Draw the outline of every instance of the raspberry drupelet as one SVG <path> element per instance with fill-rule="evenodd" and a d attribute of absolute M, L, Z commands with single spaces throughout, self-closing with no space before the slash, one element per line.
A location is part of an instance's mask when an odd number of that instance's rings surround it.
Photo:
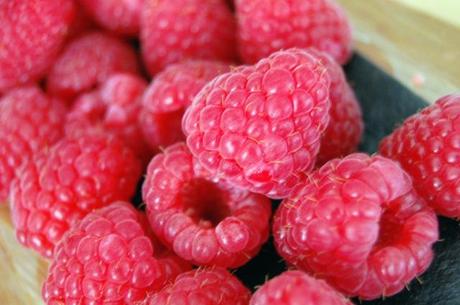
<path fill-rule="evenodd" d="M 379 150 L 382 155 L 398 161 L 401 165 L 413 178 L 415 187 L 419 193 L 435 211 L 443 216 L 460 219 L 460 114 L 460 94 L 452 94 L 439 99 L 435 104 L 410 117 L 390 135 L 382 140 Z"/>
<path fill-rule="evenodd" d="M 301 179 L 303 174 L 313 168 L 320 146 L 320 141 L 329 121 L 329 76 L 326 67 L 314 53 L 307 50 L 292 49 L 275 53 L 252 66 L 243 66 L 215 78 L 202 89 L 184 115 L 183 128 L 186 135 L 188 147 L 204 168 L 214 176 L 225 180 L 236 187 L 242 188 L 274 198 L 284 198 Z"/>
<path fill-rule="evenodd" d="M 122 40 L 108 33 L 94 31 L 77 37 L 68 43 L 55 62 L 47 78 L 47 92 L 52 95 L 60 97 L 71 103 L 75 97 L 82 93 L 92 90 L 114 73 L 130 73 L 137 74 L 139 70 L 137 56 L 133 48 L 128 44 Z"/>
<path fill-rule="evenodd" d="M 0 100 L 0 204 L 4 203 L 8 198 L 10 186 L 17 172 L 26 161 L 32 158 L 34 154 L 52 145 L 60 139 L 63 135 L 63 127 L 67 110 L 64 104 L 60 100 L 49 98 L 36 86 L 31 85 L 17 88 L 8 92 Z"/>
<path fill-rule="evenodd" d="M 215 77 L 230 70 L 230 65 L 216 61 L 194 60 L 170 65 L 157 75 L 155 77 L 144 94 L 142 102 L 141 124 L 146 139 L 149 143 L 152 149 L 158 150 L 161 147 L 166 147 L 177 142 L 185 140 L 181 125 L 182 117 L 186 108 L 191 104 L 194 97 L 203 87 L 206 83 Z"/>
<path fill-rule="evenodd" d="M 341 66 L 334 61 L 330 56 L 323 52 L 314 53 L 320 58 L 327 68 L 331 80 L 330 91 L 330 97 L 331 105 L 329 114 L 330 118 L 329 124 L 322 137 L 320 151 L 318 155 L 317 162 L 319 166 L 332 159 L 345 156 L 356 151 L 360 142 L 363 132 L 364 126 L 361 109 L 360 105 L 352 89 L 348 83 L 344 72 Z"/>
<path fill-rule="evenodd" d="M 101 132 L 117 136 L 127 144 L 146 165 L 150 159 L 152 152 L 144 138 L 140 125 L 139 118 L 139 112 L 141 109 L 141 98 L 147 85 L 145 80 L 136 75 L 124 73 L 118 73 L 111 76 L 101 84 L 99 88 L 90 92 L 82 94 L 76 99 L 67 118 L 66 131 L 67 135 L 76 136 L 81 133 L 85 133 L 91 128 L 100 129 Z"/>
<path fill-rule="evenodd" d="M 273 0 L 236 0 L 235 4 L 238 23 L 238 43 L 240 56 L 245 63 L 252 64 L 276 51 L 291 48 L 308 48 L 312 47 L 329 54 L 340 64 L 346 63 L 352 54 L 351 29 L 348 19 L 343 9 L 332 0 L 287 0 L 283 1 Z"/>
<path fill-rule="evenodd" d="M 217 266 L 229 268 L 235 268 L 244 264 L 257 254 L 261 246 L 268 238 L 271 209 L 270 201 L 263 196 L 236 189 L 220 182 L 213 182 L 204 178 L 202 170 L 194 161 L 187 147 L 182 143 L 177 143 L 154 157 L 148 167 L 146 179 L 143 186 L 143 197 L 147 210 L 147 214 L 153 230 L 159 239 L 180 257 L 196 265 L 205 266 Z"/>
<path fill-rule="evenodd" d="M 57 1 L 53 0 L 8 0 L 0 2 L 0 93 L 5 92 L 9 89 L 28 83 L 37 81 L 44 77 L 60 51 L 75 17 L 75 8 L 72 0 Z"/>
<path fill-rule="evenodd" d="M 226 270 L 221 268 L 209 268 L 207 269 L 198 269 L 181 274 L 176 279 L 172 284 L 168 285 L 158 292 L 150 296 L 146 301 L 146 305 L 168 304 L 169 305 L 191 305 L 195 304 L 204 305 L 249 305 L 250 292 L 237 278 Z"/>
<path fill-rule="evenodd" d="M 316 279 L 300 271 L 287 271 L 270 280 L 263 285 L 255 292 L 250 301 L 250 305 L 333 305 L 352 305 L 352 303 L 322 280 Z"/>
<path fill-rule="evenodd" d="M 11 213 L 18 241 L 25 246 L 34 250 L 46 258 L 52 258 L 54 247 L 66 231 L 91 211 L 109 204 L 116 200 L 129 200 L 134 192 L 141 173 L 140 163 L 132 151 L 119 140 L 115 138 L 97 134 L 83 134 L 78 137 L 62 139 L 48 150 L 43 152 L 28 162 L 18 175 L 19 179 L 14 182 L 11 189 Z"/>
<path fill-rule="evenodd" d="M 145 0 L 144 6 L 141 18 L 141 43 L 144 62 L 151 75 L 158 73 L 170 64 L 186 60 L 197 59 L 232 61 L 236 59 L 236 23 L 233 15 L 223 0 Z"/>
<path fill-rule="evenodd" d="M 90 213 L 77 225 L 70 230 L 57 245 L 54 258 L 49 268 L 49 273 L 44 283 L 42 291 L 43 297 L 47 305 L 64 304 L 85 304 L 138 305 L 150 294 L 162 288 L 168 281 L 172 281 L 177 275 L 190 269 L 189 265 L 182 263 L 176 264 L 178 258 L 170 253 L 165 256 L 153 241 L 144 215 L 134 209 L 129 203 L 120 201 Z"/>
<path fill-rule="evenodd" d="M 328 283 L 347 295 L 368 299 L 394 295 L 403 289 L 408 283 L 427 269 L 433 258 L 432 244 L 438 240 L 438 225 L 436 216 L 433 211 L 414 190 L 410 178 L 395 162 L 380 156 L 370 157 L 364 154 L 353 154 L 341 159 L 333 159 L 313 173 L 293 191 L 289 198 L 285 199 L 276 213 L 273 226 L 275 244 L 278 251 L 289 263 L 320 278 L 326 279 Z"/>

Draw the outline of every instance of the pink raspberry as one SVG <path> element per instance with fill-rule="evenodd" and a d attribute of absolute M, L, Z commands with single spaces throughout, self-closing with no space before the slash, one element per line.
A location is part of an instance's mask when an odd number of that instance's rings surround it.
<path fill-rule="evenodd" d="M 75 9 L 72 0 L 57 1 L 53 0 L 7 0 L 0 2 L 0 93 L 22 84 L 36 81 L 43 77 L 55 59 L 63 44 L 75 14 Z"/>
<path fill-rule="evenodd" d="M 277 52 L 253 66 L 242 67 L 217 77 L 202 89 L 186 112 L 183 121 L 183 129 L 187 138 L 187 143 L 193 155 L 198 159 L 202 166 L 214 176 L 225 179 L 232 185 L 275 198 L 285 198 L 300 180 L 302 175 L 313 167 L 319 150 L 321 136 L 328 125 L 329 117 L 329 78 L 326 67 L 311 51 L 296 49 Z"/>
<path fill-rule="evenodd" d="M 145 0 L 141 21 L 141 42 L 144 61 L 148 70 L 152 75 L 157 73 L 170 64 L 189 59 L 202 59 L 231 61 L 236 58 L 235 19 L 223 0 Z"/>
<path fill-rule="evenodd" d="M 9 189 L 12 182 L 15 177 L 15 172 L 28 160 L 36 153 L 59 140 L 63 134 L 63 127 L 67 109 L 63 103 L 55 99 L 48 98 L 37 86 L 28 86 L 15 89 L 7 93 L 0 101 L 0 204 L 6 201 L 9 193 Z"/>
<path fill-rule="evenodd" d="M 144 215 L 135 210 L 128 202 L 116 202 L 108 206 L 97 210 L 89 214 L 77 225 L 70 230 L 56 247 L 56 253 L 49 269 L 49 273 L 42 290 L 43 298 L 48 305 L 63 304 L 85 304 L 138 305 L 144 300 L 146 296 L 160 289 L 170 280 L 174 280 L 175 275 L 168 273 L 169 263 L 163 259 L 157 259 L 158 248 L 154 246 Z"/>
<path fill-rule="evenodd" d="M 187 272 L 178 276 L 173 284 L 168 285 L 158 292 L 150 296 L 146 301 L 146 305 L 168 304 L 169 305 L 190 305 L 194 304 L 199 305 L 249 305 L 250 292 L 239 280 L 225 269 L 217 268 L 211 268 L 209 269 L 199 269 Z"/>
<path fill-rule="evenodd" d="M 453 94 L 440 99 L 434 104 L 407 119 L 403 124 L 381 142 L 379 150 L 383 155 L 398 161 L 401 165 L 414 179 L 414 186 L 419 193 L 437 213 L 449 217 L 460 219 L 460 169 L 459 165 L 460 159 L 460 94 Z"/>
<path fill-rule="evenodd" d="M 321 52 L 315 53 L 323 62 L 326 66 L 331 80 L 330 93 L 331 106 L 330 111 L 330 122 L 322 138 L 320 150 L 318 157 L 317 164 L 321 165 L 332 159 L 345 156 L 356 151 L 360 142 L 363 132 L 364 124 L 363 122 L 361 108 L 352 89 L 348 83 L 342 67 L 335 62 L 332 58 L 325 53 Z"/>
<path fill-rule="evenodd" d="M 438 238 L 438 223 L 434 213 L 414 191 L 410 178 L 395 162 L 380 156 L 370 157 L 364 154 L 352 154 L 343 159 L 334 159 L 310 175 L 303 184 L 299 184 L 289 197 L 283 201 L 275 216 L 273 227 L 275 243 L 278 251 L 290 264 L 325 279 L 333 286 L 350 296 L 358 296 L 363 299 L 373 299 L 383 296 L 390 296 L 399 292 L 413 279 L 423 273 L 431 263 L 433 256 L 432 245 Z"/>
<path fill-rule="evenodd" d="M 141 118 L 141 122 L 144 134 L 150 145 L 154 149 L 161 147 L 166 147 L 177 142 L 185 140 L 181 126 L 182 117 L 185 110 L 191 103 L 193 99 L 206 83 L 218 75 L 230 70 L 229 65 L 219 62 L 198 60 L 196 61 L 188 61 L 181 63 L 171 65 L 157 75 L 149 86 L 143 97 L 143 104 Z"/>
<path fill-rule="evenodd" d="M 134 193 L 141 171 L 139 162 L 130 149 L 117 139 L 93 134 L 87 134 L 74 139 L 64 138 L 48 150 L 39 155 L 32 161 L 28 162 L 25 168 L 20 172 L 19 179 L 12 184 L 11 194 L 12 216 L 18 241 L 25 246 L 31 248 L 46 258 L 52 258 L 54 247 L 66 231 L 92 210 L 105 206 L 117 200 L 129 200 Z"/>
<path fill-rule="evenodd" d="M 143 79 L 135 75 L 127 74 L 114 74 L 102 83 L 100 88 L 94 91 L 80 95 L 75 101 L 71 111 L 68 116 L 66 130 L 67 134 L 71 136 L 77 136 L 81 133 L 86 133 L 88 129 L 96 127 L 102 129 L 102 132 L 111 134 L 119 137 L 143 160 L 147 163 L 151 156 L 151 152 L 144 138 L 139 122 L 138 113 L 141 108 L 141 98 L 147 85 Z"/>
<path fill-rule="evenodd" d="M 351 29 L 346 15 L 341 7 L 331 0 L 289 0 L 285 1 L 269 0 L 235 0 L 238 25 L 238 43 L 240 55 L 244 62 L 252 64 L 276 51 L 295 47 L 300 48 L 306 48 L 313 47 L 329 54 L 340 64 L 345 64 L 352 55 L 351 40 Z"/>
<path fill-rule="evenodd" d="M 250 305 L 304 305 L 352 305 L 352 303 L 336 291 L 325 282 L 314 278 L 300 271 L 287 271 L 282 274 L 268 281 L 257 290 L 250 300 Z"/>
<path fill-rule="evenodd" d="M 58 58 L 51 70 L 47 80 L 47 89 L 49 93 L 70 101 L 79 94 L 93 89 L 113 74 L 118 73 L 138 73 L 139 69 L 136 54 L 130 45 L 119 39 L 106 33 L 100 32 L 92 32 L 76 38 L 67 45 L 63 52 Z"/>
<path fill-rule="evenodd" d="M 80 2 L 84 7 L 94 18 L 100 25 L 108 30 L 127 35 L 134 36 L 138 34 L 140 26 L 140 18 L 144 0 L 96 0 L 98 1 L 90 0 L 80 0 Z"/>
<path fill-rule="evenodd" d="M 143 198 L 146 204 L 147 214 L 153 230 L 160 240 L 173 250 L 178 256 L 196 265 L 217 266 L 235 268 L 244 264 L 257 254 L 261 246 L 268 238 L 271 209 L 270 201 L 265 197 L 229 187 L 225 184 L 204 179 L 198 173 L 201 169 L 194 162 L 191 155 L 184 143 L 177 143 L 154 157 L 148 167 L 146 179 L 143 186 Z"/>

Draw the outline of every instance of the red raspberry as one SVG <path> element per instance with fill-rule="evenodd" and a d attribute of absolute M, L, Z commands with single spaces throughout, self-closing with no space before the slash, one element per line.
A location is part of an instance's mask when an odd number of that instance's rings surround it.
<path fill-rule="evenodd" d="M 118 72 L 134 73 L 138 73 L 138 65 L 136 55 L 133 49 L 126 43 L 121 40 L 106 33 L 100 32 L 92 32 L 76 38 L 68 44 L 53 66 L 47 81 L 47 89 L 49 93 L 63 98 L 67 100 L 71 100 L 79 94 L 92 89 L 96 87 L 111 75 Z"/>
<path fill-rule="evenodd" d="M 317 161 L 318 166 L 332 159 L 345 156 L 356 151 L 360 142 L 363 132 L 364 123 L 362 117 L 361 108 L 351 87 L 347 82 L 346 77 L 341 66 L 336 63 L 332 58 L 325 53 L 317 51 L 316 55 L 321 58 L 327 69 L 331 80 L 330 93 L 331 106 L 330 111 L 330 122 L 322 138 L 320 150 Z"/>
<path fill-rule="evenodd" d="M 148 70 L 152 75 L 160 71 L 170 64 L 188 59 L 202 59 L 231 61 L 236 58 L 235 19 L 223 0 L 146 0 L 141 20 L 141 43 L 144 60 Z"/>
<path fill-rule="evenodd" d="M 69 0 L 56 1 L 52 0 L 8 0 L 0 2 L 0 93 L 24 83 L 36 81 L 43 77 L 55 59 L 63 44 L 75 14 L 73 1 Z"/>
<path fill-rule="evenodd" d="M 326 279 L 329 283 L 348 295 L 357 296 L 363 299 L 373 299 L 382 296 L 390 296 L 400 291 L 413 279 L 424 272 L 430 264 L 433 257 L 431 246 L 438 238 L 437 218 L 434 213 L 414 191 L 410 178 L 395 162 L 380 156 L 370 157 L 364 154 L 352 154 L 343 159 L 334 159 L 310 175 L 308 179 L 297 187 L 288 198 L 283 201 L 275 216 L 273 228 L 276 247 L 278 251 L 288 262 L 317 276 Z"/>
<path fill-rule="evenodd" d="M 178 276 L 173 284 L 168 285 L 158 292 L 149 297 L 146 302 L 146 305 L 168 304 L 169 305 L 190 305 L 194 304 L 199 305 L 248 305 L 250 296 L 249 290 L 234 276 L 225 269 L 217 268 L 199 269 L 187 272 Z"/>
<path fill-rule="evenodd" d="M 140 25 L 139 26 L 141 11 L 143 6 L 144 0 L 100 0 L 96 1 L 92 0 L 80 0 L 80 2 L 99 24 L 108 30 L 123 34 L 134 36 L 138 34 Z"/>
<path fill-rule="evenodd" d="M 401 166 L 414 178 L 414 185 L 419 193 L 438 214 L 454 218 L 460 218 L 460 132 L 460 93 L 440 98 L 436 103 L 424 109 L 419 113 L 412 116 L 405 121 L 402 126 L 397 129 L 381 142 L 379 151 L 384 155 L 400 162 Z"/>
<path fill-rule="evenodd" d="M 67 41 L 69 41 L 84 33 L 92 30 L 96 28 L 96 26 L 93 21 L 91 17 L 89 17 L 87 13 L 78 2 L 75 5 L 75 11 L 76 11 L 74 20 L 70 27 L 69 32 L 67 37 Z"/>
<path fill-rule="evenodd" d="M 186 112 L 183 121 L 183 129 L 187 137 L 187 143 L 192 153 L 206 170 L 210 171 L 212 175 L 222 178 L 236 186 L 274 198 L 285 198 L 301 178 L 303 172 L 309 171 L 314 165 L 319 148 L 320 139 L 329 121 L 329 78 L 326 68 L 316 56 L 307 50 L 292 49 L 290 50 L 277 52 L 253 66 L 240 68 L 220 76 L 213 80 L 200 91 Z"/>
<path fill-rule="evenodd" d="M 146 203 L 148 218 L 156 235 L 180 257 L 197 265 L 212 265 L 231 268 L 235 268 L 244 264 L 257 254 L 261 246 L 268 238 L 271 209 L 270 201 L 265 197 L 244 191 L 231 188 L 222 183 L 215 183 L 205 179 L 197 174 L 200 169 L 194 162 L 191 155 L 184 143 L 177 143 L 154 157 L 148 167 L 146 179 L 143 186 L 143 198 Z"/>
<path fill-rule="evenodd" d="M 230 67 L 226 64 L 218 62 L 208 61 L 188 61 L 182 63 L 170 65 L 156 76 L 145 93 L 143 99 L 143 107 L 141 117 L 141 121 L 145 137 L 152 148 L 166 147 L 177 142 L 185 140 L 181 126 L 182 117 L 185 110 L 191 103 L 193 99 L 206 83 L 218 75 L 229 71 Z"/>
<path fill-rule="evenodd" d="M 108 206 L 88 214 L 79 224 L 71 229 L 56 247 L 56 253 L 49 269 L 49 273 L 42 290 L 44 300 L 48 305 L 63 304 L 85 304 L 138 305 L 149 294 L 163 287 L 168 280 L 173 280 L 174 276 L 170 278 L 167 271 L 168 265 L 161 259 L 156 258 L 158 249 L 153 245 L 144 216 L 133 208 L 128 202 L 116 202 Z"/>
<path fill-rule="evenodd" d="M 61 138 L 63 133 L 63 125 L 67 109 L 63 103 L 57 100 L 49 98 L 36 86 L 28 86 L 9 91 L 0 101 L 0 204 L 6 201 L 8 196 L 10 186 L 15 176 L 15 171 L 37 152 L 53 144 Z"/>
<path fill-rule="evenodd" d="M 109 133 L 119 137 L 143 160 L 147 163 L 151 156 L 151 151 L 148 147 L 144 139 L 138 120 L 138 113 L 141 108 L 141 97 L 147 85 L 143 79 L 135 75 L 127 74 L 114 74 L 101 84 L 100 89 L 84 94 L 77 98 L 68 117 L 66 129 L 67 134 L 71 136 L 77 136 L 82 133 L 86 133 L 89 128 L 96 127 L 100 127 L 104 133 Z"/>
<path fill-rule="evenodd" d="M 238 23 L 239 54 L 246 63 L 254 63 L 276 51 L 293 47 L 302 48 L 314 47 L 329 54 L 341 64 L 346 63 L 352 54 L 351 41 L 351 29 L 347 17 L 342 8 L 332 1 L 328 0 L 289 0 L 285 1 L 269 0 L 235 0 Z"/>
<path fill-rule="evenodd" d="M 268 281 L 257 290 L 250 300 L 250 305 L 296 305 L 300 304 L 307 305 L 352 305 L 352 303 L 336 291 L 325 282 L 311 277 L 303 272 L 297 271 L 287 271 L 282 274 Z"/>
<path fill-rule="evenodd" d="M 122 143 L 116 139 L 92 134 L 87 134 L 75 139 L 64 138 L 49 150 L 38 156 L 21 171 L 19 179 L 13 183 L 11 191 L 12 216 L 16 231 L 17 239 L 25 246 L 33 249 L 46 258 L 52 257 L 54 246 L 68 229 L 92 210 L 106 205 L 116 200 L 128 200 L 134 193 L 140 174 L 140 164 L 131 151 Z"/>

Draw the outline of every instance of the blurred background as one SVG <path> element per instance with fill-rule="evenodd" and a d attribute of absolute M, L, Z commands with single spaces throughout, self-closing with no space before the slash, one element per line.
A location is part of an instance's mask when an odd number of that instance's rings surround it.
<path fill-rule="evenodd" d="M 460 0 L 338 0 L 339 3 L 345 7 L 352 21 L 354 33 L 355 48 L 378 65 L 427 101 L 432 103 L 440 96 L 453 92 L 460 92 L 460 71 L 459 67 L 460 57 Z"/>

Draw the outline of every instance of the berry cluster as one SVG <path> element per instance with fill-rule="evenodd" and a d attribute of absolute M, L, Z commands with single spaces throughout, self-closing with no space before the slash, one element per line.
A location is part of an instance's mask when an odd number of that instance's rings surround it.
<path fill-rule="evenodd" d="M 134 0 L 30 0 L 31 6 L 20 0 L 0 1 L 0 202 L 8 202 L 18 241 L 50 261 L 49 273 L 43 285 L 43 298 L 47 305 L 107 305 L 164 304 L 239 305 L 352 304 L 348 298 L 373 299 L 394 295 L 427 270 L 434 257 L 432 247 L 439 237 L 436 213 L 453 218 L 460 218 L 460 95 L 447 96 L 411 117 L 380 143 L 379 154 L 371 156 L 357 152 L 364 128 L 360 104 L 341 67 L 351 56 L 351 31 L 345 12 L 331 0 Z M 266 282 L 253 295 L 231 271 L 242 267 L 259 255 L 266 242 L 274 242 L 277 252 L 292 269 Z M 279 206 L 269 198 L 282 200 Z"/>

